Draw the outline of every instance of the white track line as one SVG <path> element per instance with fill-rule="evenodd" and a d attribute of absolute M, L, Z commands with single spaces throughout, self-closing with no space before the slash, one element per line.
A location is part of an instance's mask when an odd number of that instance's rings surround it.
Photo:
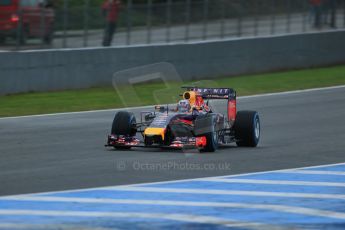
<path fill-rule="evenodd" d="M 140 183 L 125 185 L 126 187 L 133 187 L 149 185 L 154 185 L 165 184 L 185 182 L 190 182 L 207 179 L 220 178 L 230 178 L 242 176 L 249 176 L 269 173 L 290 172 L 287 170 L 291 170 L 314 169 L 319 169 L 317 168 L 336 166 L 345 165 L 345 161 L 344 163 L 339 163 L 320 165 L 314 166 L 302 167 L 287 169 L 272 170 L 266 171 L 246 173 L 229 175 L 219 176 L 207 177 L 187 179 L 173 180 L 168 181 L 152 182 Z M 119 187 L 123 187 L 124 185 L 116 185 L 114 186 L 107 186 L 90 188 L 78 189 L 63 190 L 59 191 L 41 192 L 24 194 L 24 195 L 28 196 L 35 195 L 47 195 L 63 193 L 79 192 L 92 191 L 112 189 Z M 17 194 L 17 195 L 0 196 L 0 199 L 5 198 L 12 197 L 23 196 L 23 194 Z"/>
<path fill-rule="evenodd" d="M 0 120 L 11 119 L 31 118 L 42 117 L 50 116 L 71 115 L 86 114 L 90 113 L 107 112 L 123 110 L 143 109 L 152 108 L 153 108 L 153 104 L 148 106 L 135 107 L 125 108 L 110 109 L 100 110 L 84 111 L 76 112 L 56 113 L 49 114 L 29 115 L 25 116 L 7 117 L 0 118 Z M 248 96 L 244 96 L 238 97 L 239 100 L 244 99 L 260 97 L 276 96 L 283 95 L 288 95 L 292 94 L 305 93 L 319 91 L 327 90 L 340 89 L 345 88 L 345 85 L 341 85 L 337 86 L 325 87 L 306 89 L 302 90 L 287 91 L 283 92 L 271 93 L 252 95 Z"/>
<path fill-rule="evenodd" d="M 208 179 L 200 179 L 200 181 L 218 182 L 223 183 L 236 183 L 251 184 L 255 184 L 276 185 L 286 185 L 307 186 L 317 186 L 336 187 L 345 187 L 345 183 L 325 182 L 320 182 L 302 181 L 298 181 L 278 180 L 270 180 L 250 179 L 233 179 L 215 178 L 212 178 Z"/>
<path fill-rule="evenodd" d="M 74 224 L 69 224 L 71 225 L 65 224 L 55 224 L 57 223 L 51 224 L 31 224 L 25 223 L 27 224 L 17 223 L 4 222 L 0 223 L 0 229 L 4 229 L 7 230 L 11 229 L 30 230 L 81 230 L 79 229 L 86 230 L 117 230 L 119 229 L 113 227 L 111 228 L 106 228 L 93 226 L 89 226 Z"/>
<path fill-rule="evenodd" d="M 164 219 L 183 222 L 199 223 L 204 224 L 212 224 L 219 225 L 227 227 L 242 227 L 253 229 L 264 229 L 271 228 L 272 226 L 259 223 L 243 222 L 236 221 L 228 219 L 224 219 L 215 217 L 207 216 L 203 216 L 184 214 L 151 213 L 129 212 L 104 212 L 82 211 L 64 211 L 42 210 L 0 210 L 0 215 L 21 215 L 38 216 L 61 217 L 78 217 L 101 218 L 132 218 L 155 219 Z"/>
<path fill-rule="evenodd" d="M 304 215 L 322 217 L 337 219 L 345 219 L 345 213 L 330 211 L 316 209 L 282 205 L 262 204 L 245 203 L 223 202 L 211 202 L 189 201 L 167 200 L 146 200 L 124 199 L 92 198 L 51 197 L 19 197 L 12 200 L 19 201 L 49 202 L 57 202 L 78 203 L 87 204 L 85 203 L 96 204 L 117 204 L 140 205 L 163 206 L 174 206 L 191 207 L 224 208 L 256 209 L 270 211 L 290 213 Z M 10 215 L 12 214 L 7 214 L 6 210 L 0 211 L 0 215 Z"/>
<path fill-rule="evenodd" d="M 249 196 L 253 196 L 258 197 L 256 196 L 269 197 L 282 197 L 299 198 L 322 199 L 334 199 L 345 200 L 345 195 L 341 194 L 342 195 L 336 194 L 329 194 L 307 193 L 283 192 L 270 192 L 256 191 L 234 190 L 229 190 L 207 189 L 197 189 L 175 188 L 166 188 L 144 187 L 120 186 L 119 187 L 109 188 L 108 191 L 125 191 L 144 192 L 167 193 L 196 194 L 219 195 L 228 195 Z"/>
<path fill-rule="evenodd" d="M 30 115 L 11 117 L 4 117 L 0 118 L 0 120 L 13 119 L 30 118 L 34 118 L 47 117 L 54 116 L 73 115 L 77 115 L 93 113 L 110 112 L 115 112 L 121 110 L 125 110 L 142 109 L 153 108 L 152 104 L 148 106 L 135 107 L 125 108 L 120 108 L 110 109 L 98 110 L 84 111 L 74 112 L 56 113 L 46 114 Z"/>
<path fill-rule="evenodd" d="M 306 93 L 311 92 L 328 90 L 339 89 L 345 88 L 345 85 L 338 85 L 340 86 L 323 87 L 307 89 L 299 90 L 287 91 L 283 92 L 271 93 L 262 94 L 245 96 L 238 97 L 238 99 L 244 99 L 256 97 L 261 97 L 274 96 L 289 95 L 293 94 Z"/>
<path fill-rule="evenodd" d="M 293 170 L 291 171 L 282 171 L 279 173 L 289 173 L 294 174 L 294 173 L 299 174 L 303 174 L 320 175 L 330 175 L 345 176 L 345 172 L 341 171 L 329 171 L 313 170 Z"/>

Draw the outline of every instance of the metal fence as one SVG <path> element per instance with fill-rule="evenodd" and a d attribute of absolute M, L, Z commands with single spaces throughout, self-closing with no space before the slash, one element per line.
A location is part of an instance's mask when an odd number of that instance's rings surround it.
<path fill-rule="evenodd" d="M 310 5 L 309 0 L 182 0 L 170 0 L 158 1 L 148 0 L 137 3 L 132 0 L 122 1 L 122 5 L 117 23 L 117 29 L 111 46 L 121 46 L 141 44 L 164 43 L 176 43 L 206 40 L 270 35 L 296 33 L 345 28 L 345 0 L 323 0 L 324 4 L 318 9 Z M 97 47 L 102 45 L 102 41 L 106 21 L 100 8 L 100 0 L 84 0 L 78 5 L 68 0 L 60 0 L 54 7 L 55 18 L 53 39 L 47 43 L 46 35 L 47 19 L 45 10 L 40 11 L 39 23 L 40 36 L 29 38 L 23 43 L 21 37 L 24 26 L 22 22 L 18 22 L 17 32 L 14 38 L 3 38 L 0 31 L 0 50 L 12 50 L 31 49 Z M 24 12 L 18 12 L 19 21 Z M 320 23 L 314 25 L 318 15 Z M 329 2 L 335 3 L 335 5 L 329 4 Z"/>

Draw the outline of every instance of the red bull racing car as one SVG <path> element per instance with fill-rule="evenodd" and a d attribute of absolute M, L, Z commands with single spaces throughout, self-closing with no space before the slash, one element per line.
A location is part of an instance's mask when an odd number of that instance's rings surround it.
<path fill-rule="evenodd" d="M 137 122 L 136 118 L 133 113 L 125 111 L 117 112 L 112 124 L 111 133 L 108 137 L 106 146 L 118 149 L 129 149 L 132 147 L 148 147 L 171 148 L 183 149 L 184 148 L 197 148 L 201 152 L 214 152 L 219 146 L 234 143 L 238 146 L 257 147 L 260 137 L 260 120 L 257 111 L 236 111 L 236 91 L 230 88 L 214 88 L 182 87 L 186 91 L 182 94 L 182 98 L 178 103 L 176 107 L 170 108 L 167 106 L 156 106 L 154 111 L 140 113 L 140 122 Z M 227 100 L 227 114 L 215 113 L 209 105 L 209 100 L 220 100 L 218 99 Z M 136 134 L 141 134 L 141 138 Z"/>

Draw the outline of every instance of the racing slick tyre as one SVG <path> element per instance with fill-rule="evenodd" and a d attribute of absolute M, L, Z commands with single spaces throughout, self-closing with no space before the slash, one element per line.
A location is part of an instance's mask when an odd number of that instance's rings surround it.
<path fill-rule="evenodd" d="M 260 121 L 258 113 L 255 111 L 240 111 L 238 112 L 237 113 L 236 118 L 234 126 L 236 142 L 237 146 L 244 147 L 256 147 L 259 142 L 260 138 Z"/>
<path fill-rule="evenodd" d="M 136 119 L 133 113 L 132 113 L 125 111 L 119 111 L 121 112 L 116 113 L 112 125 L 111 134 L 115 135 L 134 136 L 135 136 L 137 131 L 136 126 Z M 117 149 L 129 149 L 132 147 L 128 146 L 118 146 Z"/>
<path fill-rule="evenodd" d="M 215 152 L 218 148 L 218 138 L 219 140 L 218 132 L 216 131 L 215 131 L 205 134 L 206 140 L 206 146 L 199 151 L 201 152 Z"/>
<path fill-rule="evenodd" d="M 215 152 L 217 150 L 218 146 L 218 134 L 215 130 L 214 132 L 206 134 L 206 142 L 207 140 L 205 148 L 202 149 L 201 152 Z"/>

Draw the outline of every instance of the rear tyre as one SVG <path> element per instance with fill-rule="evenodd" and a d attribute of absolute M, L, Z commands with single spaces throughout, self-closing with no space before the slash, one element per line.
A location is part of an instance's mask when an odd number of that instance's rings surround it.
<path fill-rule="evenodd" d="M 237 146 L 244 147 L 255 147 L 258 145 L 260 138 L 260 121 L 258 113 L 255 111 L 239 111 L 236 116 L 236 118 L 234 126 L 236 142 Z"/>
<path fill-rule="evenodd" d="M 121 111 L 117 113 L 116 112 L 112 125 L 111 133 L 112 135 L 116 135 L 131 136 L 129 137 L 135 136 L 137 131 L 136 126 L 136 119 L 133 113 L 132 113 L 125 111 Z M 114 148 L 118 149 L 129 149 L 132 147 L 128 146 L 119 146 Z"/>

